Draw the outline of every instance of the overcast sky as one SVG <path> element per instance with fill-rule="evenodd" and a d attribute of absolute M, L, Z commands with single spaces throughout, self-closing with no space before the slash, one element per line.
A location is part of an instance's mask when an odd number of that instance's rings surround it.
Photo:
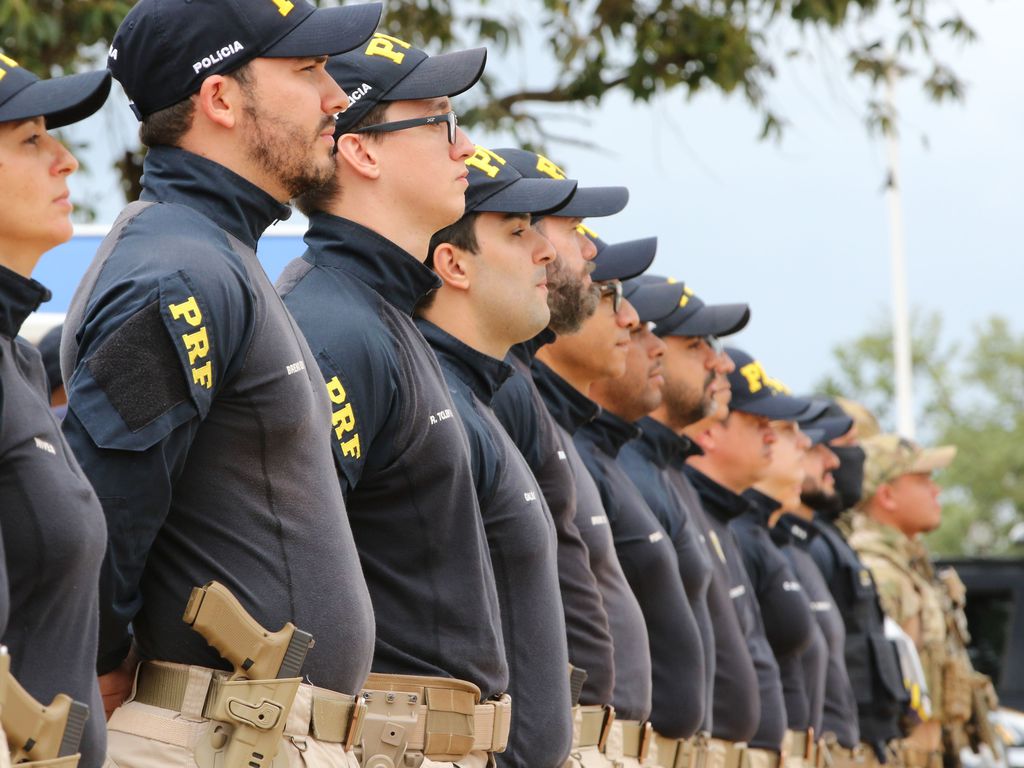
<path fill-rule="evenodd" d="M 635 105 L 620 96 L 609 97 L 600 109 L 567 109 L 587 124 L 559 123 L 559 131 L 584 135 L 600 149 L 554 146 L 549 154 L 583 184 L 624 184 L 630 188 L 631 203 L 621 215 L 590 224 L 608 241 L 658 235 L 656 271 L 683 279 L 708 302 L 748 301 L 753 307 L 752 323 L 735 341 L 762 360 L 771 373 L 799 391 L 809 388 L 832 364 L 831 347 L 863 332 L 887 313 L 890 302 L 887 206 L 883 195 L 885 146 L 867 135 L 862 119 L 863 93 L 843 81 L 844 62 L 815 44 L 813 60 L 784 62 L 771 92 L 771 105 L 790 122 L 782 144 L 758 142 L 759 118 L 742 100 L 709 93 L 687 102 L 678 94 L 661 97 L 649 105 Z M 948 57 L 969 86 L 965 105 L 935 106 L 909 84 L 898 89 L 897 99 L 904 121 L 900 148 L 910 300 L 914 307 L 942 312 L 949 338 L 964 338 L 972 326 L 995 312 L 1007 316 L 1018 333 L 1024 330 L 1022 227 L 1024 223 L 1024 97 L 1019 36 L 1024 24 L 1024 4 L 1011 0 L 973 1 L 960 6 L 979 34 L 978 42 Z M 91 174 L 79 173 L 72 185 L 74 196 L 90 200 L 104 223 L 112 220 L 118 209 L 103 150 L 86 155 Z M 108 109 L 72 137 L 111 137 L 110 146 L 120 147 L 136 128 L 126 110 Z M 543 57 L 527 49 L 504 60 L 490 59 L 508 81 L 541 85 L 545 82 Z M 50 255 L 37 274 L 44 281 L 85 268 Z M 475 141 L 493 146 L 508 144 L 508 137 L 472 134 Z"/>

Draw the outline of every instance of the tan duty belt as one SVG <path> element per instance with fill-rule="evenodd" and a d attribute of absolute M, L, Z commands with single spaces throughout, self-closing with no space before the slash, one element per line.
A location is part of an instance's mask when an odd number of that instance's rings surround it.
<path fill-rule="evenodd" d="M 612 706 L 590 705 L 575 705 L 573 709 L 574 732 L 573 747 L 575 749 L 595 746 L 603 750 L 615 718 L 615 711 Z"/>
<path fill-rule="evenodd" d="M 371 712 L 383 696 L 385 705 L 406 705 L 415 717 L 415 722 L 406 736 L 406 750 L 420 751 L 434 760 L 445 761 L 457 760 L 474 751 L 501 752 L 507 747 L 511 715 L 511 699 L 506 693 L 496 700 L 479 703 L 479 689 L 471 683 L 449 678 L 372 673 L 367 680 L 361 695 Z"/>
<path fill-rule="evenodd" d="M 623 757 L 634 758 L 642 762 L 646 759 L 649 747 L 653 740 L 653 729 L 650 723 L 631 720 L 623 720 L 616 718 L 611 724 L 609 731 L 615 731 L 620 735 L 611 741 L 616 741 L 616 746 L 621 746 L 621 753 Z"/>
<path fill-rule="evenodd" d="M 835 741 L 834 735 L 827 734 L 820 746 L 820 762 L 827 768 L 864 768 L 874 762 L 874 756 L 869 747 L 861 745 L 851 748 L 844 747 Z M 866 758 L 870 753 L 871 761 Z"/>
<path fill-rule="evenodd" d="M 742 753 L 740 766 L 743 768 L 780 768 L 783 762 L 781 753 L 769 749 L 747 747 Z"/>
<path fill-rule="evenodd" d="M 928 750 L 905 746 L 901 746 L 898 751 L 899 757 L 903 765 L 907 768 L 942 768 L 943 762 L 941 751 L 935 750 Z"/>
<path fill-rule="evenodd" d="M 808 766 L 817 766 L 820 757 L 819 752 L 819 743 L 815 740 L 813 728 L 805 731 L 787 730 L 783 748 L 783 753 L 787 759 L 792 758 L 801 761 Z"/>
<path fill-rule="evenodd" d="M 674 739 L 663 736 L 655 731 L 654 740 L 656 754 L 654 763 L 661 768 L 704 768 L 707 755 L 707 745 L 710 737 L 705 733 L 699 733 L 687 739 Z"/>
<path fill-rule="evenodd" d="M 161 662 L 143 662 L 138 670 L 134 700 L 144 704 L 181 712 L 186 702 L 186 696 L 195 700 L 198 695 L 204 697 L 202 701 L 194 701 L 203 717 L 210 718 L 208 713 L 215 710 L 227 673 L 216 671 L 207 676 L 208 682 L 200 683 L 200 691 L 196 689 L 197 678 L 192 670 L 210 671 L 199 667 Z M 325 742 L 340 743 L 350 748 L 359 738 L 363 708 L 354 697 L 318 688 L 313 698 L 309 727 L 309 732 L 317 739 Z"/>

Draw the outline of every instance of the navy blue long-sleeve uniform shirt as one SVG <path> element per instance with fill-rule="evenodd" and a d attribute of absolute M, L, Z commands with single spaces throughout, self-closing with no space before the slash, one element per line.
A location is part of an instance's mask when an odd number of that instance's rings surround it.
<path fill-rule="evenodd" d="M 706 695 L 701 729 L 711 732 L 713 727 L 713 699 L 716 651 L 713 625 L 708 604 L 708 591 L 712 577 L 711 554 L 702 531 L 694 519 L 692 509 L 700 505 L 696 494 L 683 477 L 682 470 L 687 457 L 701 451 L 692 441 L 675 433 L 669 428 L 648 416 L 636 423 L 643 432 L 639 438 L 624 445 L 619 454 L 619 461 L 642 494 L 653 512 L 670 537 L 676 552 L 680 576 L 700 632 L 704 657 Z"/>
<path fill-rule="evenodd" d="M 824 640 L 813 618 L 808 598 L 789 561 L 772 538 L 768 527 L 770 515 L 781 507 L 776 500 L 752 488 L 743 494 L 752 507 L 730 523 L 741 549 L 745 566 L 760 607 L 766 634 L 779 666 L 785 703 L 788 729 L 805 732 L 811 725 L 812 697 L 816 696 L 820 704 L 819 686 L 824 676 L 825 651 Z M 803 656 L 809 652 L 820 669 L 812 681 L 805 677 Z"/>
<path fill-rule="evenodd" d="M 557 540 L 558 574 L 564 612 L 570 663 L 586 672 L 587 676 L 580 694 L 579 703 L 586 705 L 611 704 L 614 684 L 614 650 L 607 616 L 595 575 L 591 569 L 588 551 L 576 522 L 577 492 L 567 446 L 572 440 L 559 432 L 532 379 L 530 367 L 536 349 L 554 337 L 546 331 L 535 339 L 514 348 L 505 358 L 512 370 L 510 377 L 495 394 L 491 404 L 492 409 L 525 458 L 542 490 L 554 523 Z"/>
<path fill-rule="evenodd" d="M 845 656 L 845 626 L 828 586 L 806 547 L 816 533 L 810 523 L 793 514 L 783 514 L 772 529 L 773 538 L 790 561 L 808 597 L 812 614 L 819 626 L 826 645 L 826 661 L 821 683 L 821 702 L 819 707 L 811 697 L 811 727 L 819 734 L 829 731 L 835 734 L 839 744 L 847 748 L 855 747 L 860 741 L 856 700 L 846 667 Z M 810 683 L 819 672 L 816 661 L 805 654 L 805 677 Z"/>
<path fill-rule="evenodd" d="M 685 471 L 699 494 L 714 536 L 711 540 L 713 548 L 729 569 L 731 586 L 728 592 L 732 598 L 757 676 L 757 691 L 752 693 L 760 698 L 759 720 L 756 731 L 748 740 L 749 746 L 778 751 L 781 747 L 786 728 L 786 715 L 779 668 L 766 635 L 760 608 L 744 565 L 740 549 L 729 523 L 750 509 L 749 502 L 688 464 Z"/>
<path fill-rule="evenodd" d="M 16 337 L 26 317 L 51 295 L 42 285 L 0 266 L 0 537 L 0 642 L 8 648 L 12 676 L 38 701 L 48 705 L 56 694 L 65 693 L 91 707 L 80 747 L 82 768 L 100 768 L 106 753 L 106 730 L 95 670 L 99 618 L 98 603 L 98 579 L 107 537 L 101 506 L 60 431 L 60 427 L 49 407 L 49 389 L 39 352 Z"/>
<path fill-rule="evenodd" d="M 652 664 L 652 696 L 651 723 L 657 732 L 668 738 L 689 738 L 702 724 L 706 697 L 703 649 L 700 634 L 681 581 L 674 546 L 640 492 L 616 460 L 622 445 L 639 436 L 639 429 L 607 411 L 602 411 L 594 420 L 582 426 L 575 436 L 578 449 L 600 490 L 622 568 L 641 606 L 648 631 Z"/>
<path fill-rule="evenodd" d="M 475 489 L 468 438 L 434 354 L 410 316 L 420 299 L 440 284 L 433 272 L 394 243 L 359 224 L 324 213 L 311 215 L 306 254 L 287 265 L 277 286 L 308 340 L 333 407 L 322 427 L 331 439 L 337 484 L 343 490 L 359 557 L 378 621 L 372 669 L 382 673 L 449 676 L 475 683 L 485 699 L 506 690 L 508 678 L 494 578 Z"/>
<path fill-rule="evenodd" d="M 508 748 L 495 756 L 499 765 L 511 768 L 562 768 L 571 747 L 573 729 L 567 670 L 569 661 L 558 580 L 555 529 L 543 495 L 525 460 L 490 408 L 491 398 L 513 372 L 508 364 L 478 351 L 421 318 L 416 323 L 436 353 L 469 438 L 471 462 L 497 587 L 509 673 L 509 692 L 514 702 Z"/>
<path fill-rule="evenodd" d="M 535 360 L 532 365 L 534 382 L 554 422 L 571 470 L 576 494 L 576 525 L 586 545 L 591 568 L 597 581 L 613 642 L 614 674 L 606 672 L 614 684 L 611 700 L 620 719 L 646 721 L 651 711 L 652 669 L 648 634 L 642 610 L 620 564 L 601 493 L 576 447 L 573 436 L 582 425 L 592 420 L 600 411 L 599 406 L 574 388 L 542 362 Z M 583 690 L 591 684 L 589 676 Z M 609 703 L 599 699 L 593 703 Z"/>
<path fill-rule="evenodd" d="M 880 760 L 886 759 L 885 745 L 892 739 L 902 737 L 900 719 L 910 697 L 903 686 L 896 647 L 884 636 L 884 619 L 874 582 L 869 571 L 829 517 L 818 512 L 811 524 L 817 535 L 810 539 L 806 546 L 828 585 L 845 623 L 846 634 L 845 653 L 847 670 L 857 700 L 859 729 L 862 740 L 871 745 Z M 839 726 L 826 717 L 823 728 L 833 730 Z"/>
<path fill-rule="evenodd" d="M 109 672 L 128 653 L 130 621 L 141 657 L 220 668 L 228 663 L 181 619 L 192 588 L 214 579 L 224 584 L 259 623 L 274 630 L 290 620 L 316 638 L 302 671 L 320 686 L 351 694 L 359 691 L 369 669 L 374 630 L 372 609 L 331 462 L 329 437 L 322 425 L 332 412 L 312 353 L 257 260 L 255 246 L 266 226 L 291 212 L 263 191 L 221 165 L 180 149 L 154 146 L 145 159 L 142 201 L 126 207 L 105 239 L 69 307 L 62 344 L 62 367 L 70 401 L 63 431 L 105 509 L 109 541 L 100 581 L 99 673 Z"/>

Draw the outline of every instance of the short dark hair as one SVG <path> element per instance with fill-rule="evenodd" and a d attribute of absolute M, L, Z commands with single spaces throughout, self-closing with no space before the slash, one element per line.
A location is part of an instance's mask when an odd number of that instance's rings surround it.
<path fill-rule="evenodd" d="M 335 172 L 328 181 L 312 189 L 305 191 L 293 201 L 298 209 L 307 217 L 313 213 L 325 210 L 331 202 L 341 195 L 340 183 Z M 372 107 L 347 133 L 355 132 L 364 127 L 384 122 L 387 108 L 390 102 L 379 102 Z M 369 141 L 380 141 L 384 134 L 371 133 L 366 135 Z"/>
<path fill-rule="evenodd" d="M 182 101 L 153 113 L 143 118 L 139 130 L 140 141 L 147 147 L 160 146 L 179 146 L 182 138 L 192 127 L 195 110 L 195 102 L 192 95 Z M 224 75 L 235 80 L 247 95 L 251 95 L 255 79 L 250 68 L 252 62 L 247 62 L 238 69 Z"/>
<path fill-rule="evenodd" d="M 476 255 L 480 251 L 475 231 L 475 224 L 480 212 L 473 211 L 464 215 L 456 222 L 436 232 L 431 238 L 428 248 L 428 253 L 424 263 L 428 267 L 433 269 L 433 255 L 437 247 L 444 243 L 448 243 L 460 249 Z M 415 314 L 421 314 L 433 304 L 437 291 L 433 291 L 421 299 L 415 309 Z"/>

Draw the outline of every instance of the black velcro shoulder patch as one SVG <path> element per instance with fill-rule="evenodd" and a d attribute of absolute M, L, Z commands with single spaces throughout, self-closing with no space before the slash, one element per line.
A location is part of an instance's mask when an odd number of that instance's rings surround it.
<path fill-rule="evenodd" d="M 137 431 L 189 397 L 188 385 L 182 374 L 180 359 L 161 317 L 159 302 L 155 301 L 139 311 L 106 339 L 86 364 L 93 378 L 132 431 Z"/>

